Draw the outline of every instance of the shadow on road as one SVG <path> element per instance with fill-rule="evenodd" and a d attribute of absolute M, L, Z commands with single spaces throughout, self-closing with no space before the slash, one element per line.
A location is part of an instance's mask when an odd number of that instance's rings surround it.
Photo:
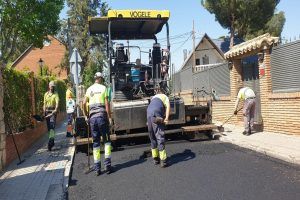
<path fill-rule="evenodd" d="M 182 153 L 178 153 L 174 154 L 169 157 L 169 161 L 168 162 L 169 166 L 182 162 L 184 162 L 195 158 L 196 156 L 196 154 L 189 149 L 185 149 Z"/>
<path fill-rule="evenodd" d="M 144 152 L 138 159 L 132 160 L 119 164 L 113 166 L 113 170 L 114 172 L 118 171 L 122 169 L 128 168 L 133 166 L 141 164 L 145 162 L 147 157 L 146 152 Z"/>

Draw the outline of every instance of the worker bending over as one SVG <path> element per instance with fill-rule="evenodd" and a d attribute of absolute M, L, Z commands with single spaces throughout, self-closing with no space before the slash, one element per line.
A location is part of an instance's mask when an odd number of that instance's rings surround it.
<path fill-rule="evenodd" d="M 93 139 L 93 154 L 96 173 L 98 177 L 101 173 L 101 169 L 100 148 L 100 137 L 102 136 L 104 142 L 105 158 L 104 162 L 105 170 L 108 174 L 112 172 L 111 163 L 111 145 L 109 131 L 110 107 L 108 99 L 108 92 L 106 86 L 102 85 L 103 79 L 101 72 L 97 72 L 94 77 L 95 79 L 95 83 L 87 89 L 83 105 L 84 114 L 86 117 L 88 112 L 90 116 L 85 118 L 89 124 Z M 89 105 L 89 112 L 87 109 L 87 102 Z"/>
<path fill-rule="evenodd" d="M 238 93 L 237 98 L 235 105 L 235 109 L 234 114 L 237 115 L 237 108 L 240 100 L 244 100 L 243 112 L 244 120 L 244 127 L 245 129 L 243 133 L 245 135 L 249 135 L 251 134 L 251 130 L 253 130 L 254 121 L 255 107 L 256 102 L 255 101 L 256 96 L 254 92 L 251 88 L 248 87 L 244 87 L 240 89 Z"/>
<path fill-rule="evenodd" d="M 165 148 L 165 137 L 164 132 L 165 126 L 168 122 L 170 113 L 170 104 L 169 100 L 167 96 L 161 92 L 160 88 L 156 89 L 157 93 L 156 95 L 152 97 L 151 101 L 147 109 L 147 121 L 149 136 L 151 143 L 152 156 L 156 165 L 160 163 L 161 167 L 166 167 L 167 163 L 167 156 Z"/>

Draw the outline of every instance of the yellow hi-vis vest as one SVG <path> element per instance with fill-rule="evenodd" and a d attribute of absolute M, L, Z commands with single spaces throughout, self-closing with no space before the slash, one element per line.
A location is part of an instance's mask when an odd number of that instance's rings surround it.
<path fill-rule="evenodd" d="M 87 89 L 85 97 L 88 99 L 89 105 L 89 111 L 90 117 L 93 116 L 99 116 L 106 115 L 105 104 L 105 99 L 109 97 L 108 96 L 107 88 L 103 85 L 96 83 L 95 83 Z"/>
<path fill-rule="evenodd" d="M 54 93 L 50 93 L 49 91 L 45 93 L 44 98 L 44 104 L 47 110 L 54 110 L 56 106 L 57 104 L 58 106 L 59 101 L 59 97 L 57 93 L 56 92 Z"/>

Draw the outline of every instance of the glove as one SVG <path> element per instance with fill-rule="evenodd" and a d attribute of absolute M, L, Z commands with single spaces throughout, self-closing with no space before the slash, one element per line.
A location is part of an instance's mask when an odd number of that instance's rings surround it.
<path fill-rule="evenodd" d="M 236 109 L 234 112 L 234 115 L 237 115 L 238 111 Z"/>
<path fill-rule="evenodd" d="M 113 122 L 111 118 L 109 118 L 109 126 L 112 126 L 113 124 Z"/>
<path fill-rule="evenodd" d="M 164 119 L 161 117 L 155 117 L 154 122 L 154 123 L 159 124 L 163 124 L 164 123 Z"/>
<path fill-rule="evenodd" d="M 167 125 L 169 122 L 168 118 L 167 120 L 166 118 L 164 121 L 164 125 L 165 123 Z"/>
<path fill-rule="evenodd" d="M 88 125 L 89 123 L 89 119 L 86 115 L 85 117 L 85 120 Z"/>

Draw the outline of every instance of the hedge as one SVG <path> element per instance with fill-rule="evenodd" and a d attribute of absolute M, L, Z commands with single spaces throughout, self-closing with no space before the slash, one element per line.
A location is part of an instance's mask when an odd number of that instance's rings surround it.
<path fill-rule="evenodd" d="M 33 122 L 31 116 L 33 114 L 42 114 L 43 110 L 43 101 L 44 95 L 48 88 L 48 84 L 50 80 L 55 80 L 57 86 L 56 88 L 60 99 L 59 110 L 61 111 L 65 111 L 65 98 L 66 86 L 65 82 L 61 80 L 57 80 L 53 77 L 32 77 L 29 73 L 17 71 L 13 69 L 6 68 L 3 72 L 4 90 L 4 116 L 5 124 L 8 124 L 10 126 L 5 126 L 10 133 L 9 127 L 15 132 L 19 132 L 24 130 L 29 127 L 33 127 Z M 33 80 L 34 88 L 34 94 L 32 94 L 31 87 L 31 79 Z M 36 105 L 32 105 L 32 99 L 33 95 L 35 99 L 35 104 Z M 33 107 L 34 106 L 36 113 L 32 113 Z"/>
<path fill-rule="evenodd" d="M 8 131 L 21 131 L 32 124 L 31 121 L 31 99 L 30 101 L 31 89 L 29 79 L 29 74 L 27 74 L 12 70 L 6 69 L 3 71 L 4 93 L 4 97 L 3 101 L 4 105 L 3 110 L 4 108 L 4 116 L 5 124 L 7 124 Z"/>

